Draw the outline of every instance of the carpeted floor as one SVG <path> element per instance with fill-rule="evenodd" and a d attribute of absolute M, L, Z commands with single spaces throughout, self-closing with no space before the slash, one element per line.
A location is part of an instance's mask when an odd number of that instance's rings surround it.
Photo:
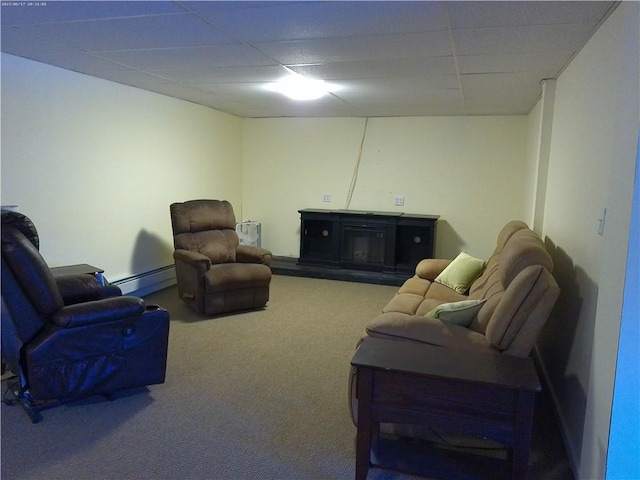
<path fill-rule="evenodd" d="M 19 407 L 2 405 L 1 479 L 127 480 L 132 479 L 223 479 L 344 480 L 354 478 L 356 431 L 348 414 L 347 381 L 349 361 L 365 325 L 395 293 L 396 287 L 275 275 L 272 282 L 271 299 L 267 309 L 208 319 L 195 315 L 178 300 L 175 287 L 147 296 L 146 301 L 167 307 L 172 318 L 166 383 L 132 392 L 113 401 L 91 399 L 46 410 L 40 423 L 33 425 Z M 548 402 L 543 395 L 537 403 L 530 477 L 535 480 L 569 480 L 573 478 Z M 410 480 L 418 477 L 372 468 L 368 480 Z M 486 472 L 477 478 L 496 478 L 493 472 Z"/>

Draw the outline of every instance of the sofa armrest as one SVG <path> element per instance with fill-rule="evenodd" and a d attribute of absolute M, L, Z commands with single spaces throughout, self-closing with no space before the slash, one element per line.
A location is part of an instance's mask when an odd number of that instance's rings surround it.
<path fill-rule="evenodd" d="M 145 310 L 145 303 L 141 298 L 129 296 L 120 296 L 94 301 L 87 302 L 71 305 L 64 307 L 55 313 L 52 317 L 53 322 L 60 327 L 70 328 L 108 322 L 141 315 Z"/>
<path fill-rule="evenodd" d="M 427 280 L 432 281 L 451 263 L 451 260 L 441 259 L 422 259 L 418 264 L 415 270 L 415 274 L 422 278 Z"/>
<path fill-rule="evenodd" d="M 236 259 L 238 263 L 256 263 L 270 266 L 272 256 L 272 252 L 268 249 L 246 245 L 239 245 L 236 250 Z"/>

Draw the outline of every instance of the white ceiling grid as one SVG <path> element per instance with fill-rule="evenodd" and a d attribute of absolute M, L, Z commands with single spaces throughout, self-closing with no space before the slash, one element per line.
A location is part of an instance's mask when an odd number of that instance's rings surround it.
<path fill-rule="evenodd" d="M 37 6 L 38 2 L 2 2 L 2 51 L 7 53 L 170 96 L 180 98 L 243 117 L 322 116 L 398 116 L 526 114 L 540 97 L 542 79 L 557 77 L 618 3 L 597 1 L 471 1 L 463 2 L 419 1 L 183 1 L 46 1 Z M 296 103 L 264 87 L 293 72 L 336 85 L 337 91 L 314 102 Z"/>

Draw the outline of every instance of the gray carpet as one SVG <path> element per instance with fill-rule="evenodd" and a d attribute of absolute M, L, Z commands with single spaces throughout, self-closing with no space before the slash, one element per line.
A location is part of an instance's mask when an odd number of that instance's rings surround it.
<path fill-rule="evenodd" d="M 172 318 L 166 383 L 135 391 L 114 400 L 91 399 L 46 410 L 40 423 L 32 425 L 21 408 L 2 404 L 2 479 L 84 480 L 89 479 L 292 479 L 346 480 L 354 477 L 356 431 L 349 417 L 347 402 L 347 371 L 354 347 L 366 324 L 394 294 L 397 287 L 275 275 L 272 282 L 271 299 L 267 309 L 209 319 L 197 316 L 178 301 L 175 287 L 147 296 L 147 302 L 160 304 L 169 310 Z M 532 455 L 532 479 L 572 479 L 552 416 L 542 410 L 536 413 L 537 424 Z M 368 480 L 409 480 L 418 477 L 372 468 Z"/>

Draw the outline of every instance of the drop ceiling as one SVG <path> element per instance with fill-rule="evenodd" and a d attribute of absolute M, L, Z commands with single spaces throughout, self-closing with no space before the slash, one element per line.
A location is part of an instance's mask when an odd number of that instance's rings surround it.
<path fill-rule="evenodd" d="M 591 1 L 480 1 L 458 2 L 420 1 L 231 1 L 49 1 L 3 1 L 1 10 L 2 52 L 192 102 L 243 117 L 346 117 L 527 114 L 540 97 L 542 79 L 556 78 L 616 6 L 617 2 Z M 295 102 L 266 88 L 270 83 L 292 74 L 324 80 L 336 87 L 332 93 L 312 102 Z"/>

